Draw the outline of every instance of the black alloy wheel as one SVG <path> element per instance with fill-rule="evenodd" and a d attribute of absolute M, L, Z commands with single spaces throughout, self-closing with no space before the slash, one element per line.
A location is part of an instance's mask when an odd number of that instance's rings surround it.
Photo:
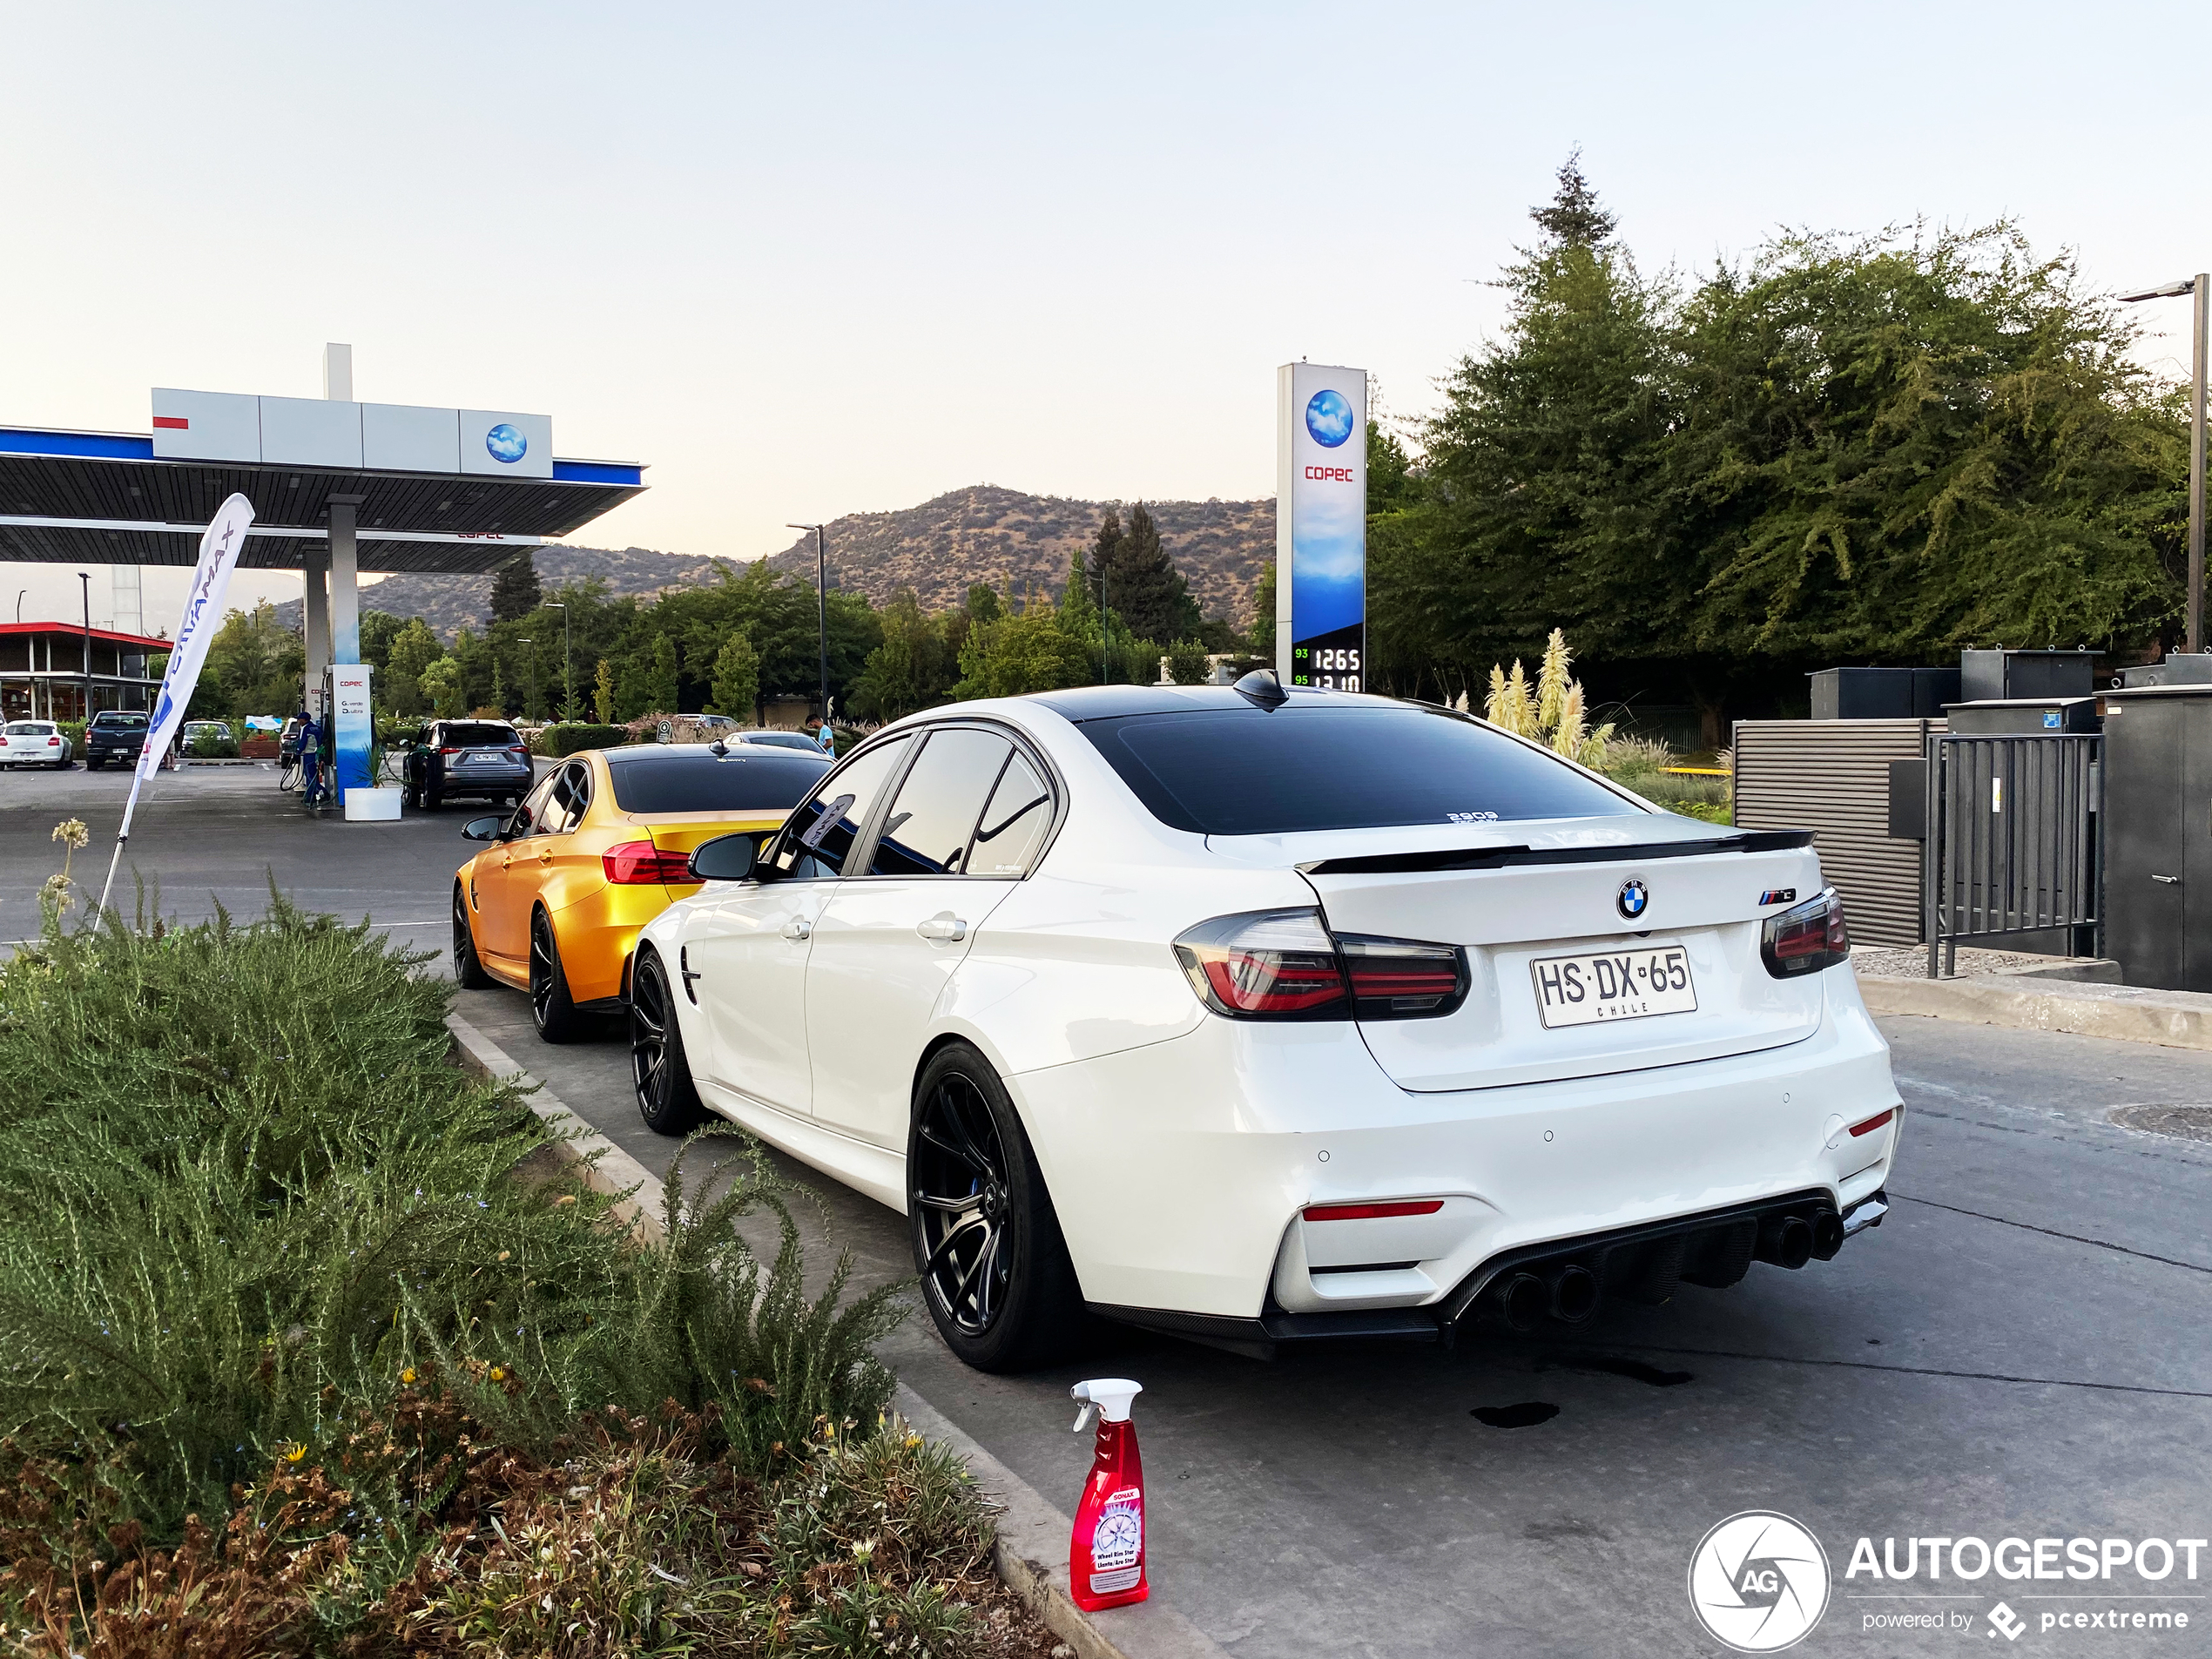
<path fill-rule="evenodd" d="M 462 885 L 456 881 L 452 894 L 452 952 L 455 982 L 463 989 L 490 988 L 496 983 L 483 968 L 475 948 Z"/>
<path fill-rule="evenodd" d="M 707 1120 L 708 1115 L 699 1099 L 690 1070 L 667 973 L 656 950 L 648 946 L 640 948 L 634 966 L 629 1006 L 629 1028 L 634 1091 L 643 1121 L 658 1134 L 683 1135 Z"/>
<path fill-rule="evenodd" d="M 926 1303 L 942 1339 L 962 1362 L 985 1372 L 1013 1372 L 1052 1363 L 1072 1349 L 1085 1321 L 1082 1297 L 1048 1191 L 1010 1099 L 989 1063 L 968 1044 L 954 1044 L 941 1051 L 926 1069 L 916 1091 L 907 1157 L 908 1211 L 914 1258 Z"/>
<path fill-rule="evenodd" d="M 577 1010 L 568 989 L 550 919 L 541 907 L 533 911 L 529 941 L 529 989 L 534 1023 L 540 1037 L 548 1042 L 564 1043 L 583 1035 L 584 1016 Z"/>

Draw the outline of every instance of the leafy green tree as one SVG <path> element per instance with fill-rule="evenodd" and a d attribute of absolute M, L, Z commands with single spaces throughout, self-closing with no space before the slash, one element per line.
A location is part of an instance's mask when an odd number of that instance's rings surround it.
<path fill-rule="evenodd" d="M 1088 556 L 1087 570 L 1094 603 L 1101 612 L 1118 614 L 1134 637 L 1157 641 L 1195 635 L 1201 624 L 1200 614 L 1184 581 L 1167 553 L 1148 508 L 1140 502 L 1131 508 L 1127 529 L 1123 528 L 1118 510 L 1109 509 L 1096 533 Z"/>
<path fill-rule="evenodd" d="M 972 623 L 979 624 L 997 621 L 1005 612 L 1004 605 L 995 589 L 987 583 L 970 584 L 967 590 L 965 609 Z"/>
<path fill-rule="evenodd" d="M 1007 697 L 1086 684 L 1095 677 L 1094 666 L 1083 642 L 1071 637 L 1062 628 L 1055 610 L 1041 605 L 972 627 L 961 656 L 961 679 L 954 691 L 956 698 Z"/>
<path fill-rule="evenodd" d="M 1251 619 L 1246 633 L 1252 654 L 1271 664 L 1275 661 L 1278 594 L 1276 562 L 1271 556 L 1265 561 L 1255 586 Z"/>
<path fill-rule="evenodd" d="M 677 712 L 679 698 L 677 651 L 673 642 L 665 633 L 655 636 L 649 650 L 644 690 L 648 705 L 647 712 Z"/>
<path fill-rule="evenodd" d="M 923 615 L 913 589 L 902 588 L 893 595 L 881 613 L 882 643 L 872 652 L 850 695 L 851 711 L 864 720 L 887 721 L 940 702 L 951 689 L 955 658 L 948 653 L 945 626 L 939 619 Z"/>
<path fill-rule="evenodd" d="M 429 702 L 435 715 L 447 719 L 460 716 L 469 706 L 465 693 L 464 672 L 461 663 L 455 658 L 443 657 L 428 665 L 421 674 L 418 684 L 421 695 Z"/>
<path fill-rule="evenodd" d="M 1170 677 L 1176 685 L 1194 685 L 1206 684 L 1210 666 L 1206 644 L 1202 639 L 1190 638 L 1177 642 L 1165 655 Z"/>
<path fill-rule="evenodd" d="M 532 552 L 525 549 L 500 567 L 496 574 L 490 598 L 491 616 L 495 623 L 511 621 L 527 617 L 540 607 L 543 597 Z"/>
<path fill-rule="evenodd" d="M 615 690 L 613 671 L 610 660 L 602 656 L 597 661 L 595 671 L 593 705 L 596 719 L 601 725 L 611 724 L 614 718 L 615 705 Z"/>
<path fill-rule="evenodd" d="M 235 715 L 288 712 L 300 705 L 305 663 L 304 644 L 300 635 L 279 622 L 273 604 L 264 601 L 249 611 L 231 610 L 209 644 L 208 653 L 186 713 L 192 718 L 219 718 Z"/>
<path fill-rule="evenodd" d="M 380 675 L 388 668 L 390 647 L 403 626 L 399 617 L 381 610 L 370 608 L 361 610 L 358 619 L 358 636 L 361 662 L 374 667 Z"/>
<path fill-rule="evenodd" d="M 395 712 L 407 716 L 421 715 L 426 705 L 426 695 L 421 688 L 421 677 L 431 664 L 446 657 L 444 648 L 424 620 L 417 617 L 404 625 L 388 645 L 387 670 L 381 681 L 386 688 L 385 699 Z"/>
<path fill-rule="evenodd" d="M 732 632 L 716 657 L 711 684 L 711 711 L 752 723 L 758 717 L 760 658 L 745 632 Z"/>

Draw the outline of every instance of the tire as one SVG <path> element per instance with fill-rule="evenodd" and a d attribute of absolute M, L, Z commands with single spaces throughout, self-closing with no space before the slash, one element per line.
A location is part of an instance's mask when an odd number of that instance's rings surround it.
<path fill-rule="evenodd" d="M 482 966 L 474 944 L 472 929 L 467 915 L 465 895 L 461 883 L 456 882 L 453 891 L 452 917 L 453 924 L 452 949 L 455 982 L 463 989 L 489 989 L 497 983 Z"/>
<path fill-rule="evenodd" d="M 541 1040 L 556 1044 L 574 1042 L 584 1035 L 585 1017 L 577 1008 L 570 995 L 560 960 L 556 938 L 547 913 L 542 907 L 533 911 L 529 943 L 529 986 L 533 1021 Z"/>
<path fill-rule="evenodd" d="M 1053 1364 L 1075 1350 L 1087 1321 L 1083 1301 L 1047 1188 L 1012 1103 L 997 1075 L 979 1052 L 963 1042 L 941 1049 L 927 1066 L 915 1089 L 907 1150 L 908 1214 L 914 1255 L 925 1302 L 941 1338 L 961 1362 L 986 1372 L 1015 1372 Z"/>
<path fill-rule="evenodd" d="M 421 811 L 424 805 L 421 787 L 418 780 L 409 774 L 405 783 L 403 802 L 405 808 Z"/>
<path fill-rule="evenodd" d="M 657 1134 L 683 1136 L 708 1119 L 691 1075 L 669 977 L 657 952 L 650 946 L 640 948 L 632 972 L 629 1023 L 634 1093 L 644 1123 Z"/>

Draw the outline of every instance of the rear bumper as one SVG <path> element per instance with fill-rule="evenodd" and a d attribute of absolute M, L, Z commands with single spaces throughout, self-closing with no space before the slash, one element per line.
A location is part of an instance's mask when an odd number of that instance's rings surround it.
<path fill-rule="evenodd" d="M 1088 1301 L 1116 1316 L 1158 1325 L 1163 1313 L 1264 1322 L 1286 1333 L 1322 1319 L 1332 1334 L 1433 1334 L 1467 1315 L 1498 1269 L 1532 1251 L 1549 1258 L 1655 1225 L 1692 1231 L 1783 1202 L 1842 1215 L 1884 1186 L 1897 1144 L 1898 1120 L 1861 1136 L 1849 1128 L 1898 1104 L 1886 1053 L 1846 968 L 1826 973 L 1821 1024 L 1804 1041 L 1758 1053 L 1568 1082 L 1413 1095 L 1389 1081 L 1351 1026 L 1254 1026 L 1210 1018 L 1185 1037 L 1008 1078 L 1037 1151 Z M 1310 1204 L 1440 1199 L 1436 1213 L 1399 1220 L 1304 1221 Z M 1242 1340 L 1287 1339 L 1246 1325 Z"/>
<path fill-rule="evenodd" d="M 482 772 L 445 772 L 431 785 L 443 798 L 492 798 L 528 792 L 535 780 L 533 769 L 524 766 L 517 768 L 488 769 Z"/>

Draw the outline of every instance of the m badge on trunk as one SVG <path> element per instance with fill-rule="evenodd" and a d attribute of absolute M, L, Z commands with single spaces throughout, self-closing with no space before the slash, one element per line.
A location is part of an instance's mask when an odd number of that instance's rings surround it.
<path fill-rule="evenodd" d="M 1616 907 L 1623 919 L 1632 921 L 1639 920 L 1649 906 L 1649 890 L 1642 880 L 1631 879 L 1622 885 L 1616 899 Z"/>

